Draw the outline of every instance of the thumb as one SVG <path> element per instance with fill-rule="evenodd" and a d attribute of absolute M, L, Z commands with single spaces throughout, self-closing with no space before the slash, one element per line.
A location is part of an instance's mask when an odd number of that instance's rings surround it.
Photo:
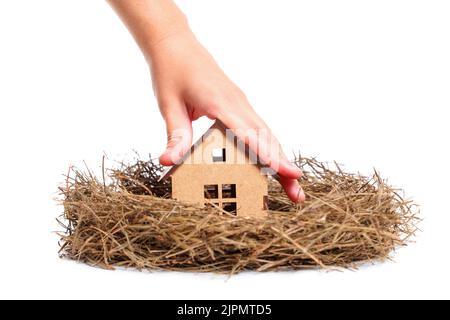
<path fill-rule="evenodd" d="M 159 159 L 160 164 L 166 166 L 171 166 L 179 163 L 190 148 L 192 144 L 192 126 L 190 118 L 185 107 L 184 106 L 177 108 L 171 108 L 170 112 L 164 116 L 166 122 L 167 132 L 167 145 L 166 149 Z"/>

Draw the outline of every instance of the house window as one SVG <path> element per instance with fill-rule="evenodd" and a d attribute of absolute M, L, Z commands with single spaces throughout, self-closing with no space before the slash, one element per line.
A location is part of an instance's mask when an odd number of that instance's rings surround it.
<path fill-rule="evenodd" d="M 231 214 L 237 215 L 236 189 L 236 184 L 224 184 L 220 185 L 205 185 L 204 187 L 205 207 L 218 207 L 227 212 Z"/>
<path fill-rule="evenodd" d="M 224 148 L 216 148 L 212 150 L 212 156 L 213 162 L 226 162 L 226 149 Z"/>
<path fill-rule="evenodd" d="M 225 202 L 224 204 L 223 202 L 222 209 L 226 212 L 236 215 L 237 213 L 237 203 L 235 202 Z"/>
<path fill-rule="evenodd" d="M 205 185 L 204 188 L 204 195 L 206 199 L 218 199 L 219 197 L 219 192 L 218 185 Z"/>
<path fill-rule="evenodd" d="M 222 186 L 222 198 L 236 198 L 236 184 L 225 184 L 223 185 Z"/>

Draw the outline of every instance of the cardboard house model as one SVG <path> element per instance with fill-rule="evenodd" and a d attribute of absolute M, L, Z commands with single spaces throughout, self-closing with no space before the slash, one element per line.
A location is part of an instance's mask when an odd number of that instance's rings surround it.
<path fill-rule="evenodd" d="M 183 202 L 200 204 L 202 206 L 214 205 L 229 213 L 242 217 L 263 217 L 267 215 L 268 178 L 264 172 L 264 168 L 260 167 L 257 160 L 244 144 L 228 131 L 220 121 L 216 121 L 214 125 L 194 144 L 179 164 L 167 169 L 160 179 L 172 178 L 172 198 Z"/>

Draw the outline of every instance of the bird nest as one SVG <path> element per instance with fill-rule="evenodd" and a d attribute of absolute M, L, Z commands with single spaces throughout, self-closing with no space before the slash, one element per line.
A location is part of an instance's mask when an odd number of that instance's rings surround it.
<path fill-rule="evenodd" d="M 397 247 L 406 245 L 416 230 L 418 208 L 413 202 L 402 197 L 402 191 L 389 186 L 376 171 L 370 176 L 345 172 L 336 163 L 329 165 L 309 158 L 299 158 L 294 161 L 302 170 L 304 174 L 300 181 L 306 195 L 306 202 L 296 205 L 288 199 L 276 181 L 269 181 L 269 216 L 263 219 L 236 217 L 213 207 L 202 207 L 170 199 L 171 181 L 158 181 L 163 168 L 153 162 L 137 160 L 133 165 L 121 165 L 119 169 L 103 170 L 103 177 L 97 178 L 88 170 L 71 169 L 65 184 L 60 187 L 61 197 L 64 213 L 59 220 L 64 229 L 60 234 L 60 256 L 103 268 L 126 267 L 151 270 L 167 270 L 224 273 L 236 273 L 247 270 L 264 271 L 321 268 L 353 268 L 363 263 L 386 260 Z"/>

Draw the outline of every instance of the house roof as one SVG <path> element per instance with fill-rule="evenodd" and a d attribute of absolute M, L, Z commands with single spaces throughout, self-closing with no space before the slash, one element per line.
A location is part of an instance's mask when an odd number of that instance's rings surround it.
<path fill-rule="evenodd" d="M 181 165 L 185 162 L 185 161 L 199 145 L 201 145 L 204 139 L 210 135 L 213 129 L 217 128 L 222 130 L 226 130 L 226 126 L 219 120 L 216 120 L 214 124 L 192 145 L 190 149 L 181 159 L 179 163 L 168 168 L 164 170 L 159 180 L 160 181 L 167 178 L 168 177 Z M 277 179 L 278 179 L 278 175 L 276 174 L 271 173 L 267 174 Z M 227 139 L 231 138 L 227 135 L 225 135 Z M 249 152 L 253 152 L 250 149 Z"/>
<path fill-rule="evenodd" d="M 185 161 L 192 153 L 203 141 L 203 139 L 209 136 L 214 128 L 219 128 L 223 130 L 227 128 L 225 126 L 220 120 L 216 120 L 214 124 L 192 145 L 190 149 L 180 160 L 178 164 L 169 167 L 164 170 L 159 180 L 160 181 L 170 176 L 179 166 L 185 162 Z"/>

